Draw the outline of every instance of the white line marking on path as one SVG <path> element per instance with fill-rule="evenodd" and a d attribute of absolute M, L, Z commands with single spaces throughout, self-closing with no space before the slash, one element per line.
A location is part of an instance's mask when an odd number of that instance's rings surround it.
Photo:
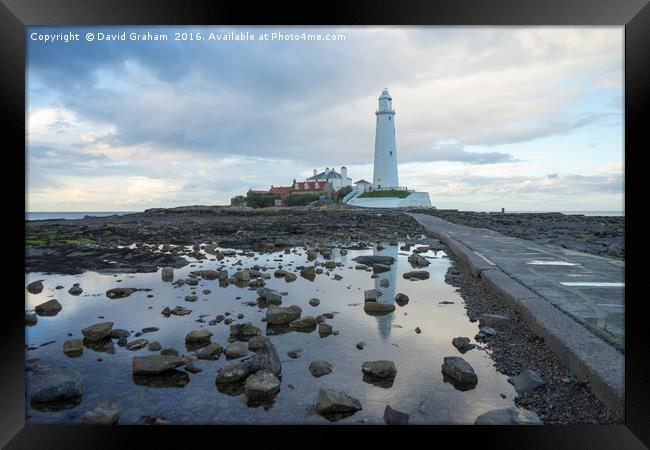
<path fill-rule="evenodd" d="M 560 282 L 561 285 L 568 286 L 593 287 L 624 287 L 626 284 L 619 282 Z"/>
<path fill-rule="evenodd" d="M 473 252 L 484 260 L 489 264 L 491 265 L 496 266 L 496 264 L 488 259 L 486 257 L 475 251 Z"/>
<path fill-rule="evenodd" d="M 565 261 L 561 261 L 557 260 L 558 261 L 548 260 L 535 260 L 527 262 L 528 265 L 544 265 L 565 266 L 574 266 L 579 265 L 576 263 L 570 263 Z"/>

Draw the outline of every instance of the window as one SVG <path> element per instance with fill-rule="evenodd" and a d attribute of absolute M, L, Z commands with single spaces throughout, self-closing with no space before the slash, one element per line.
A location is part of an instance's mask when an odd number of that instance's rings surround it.
<path fill-rule="evenodd" d="M 393 152 L 391 150 L 390 152 L 390 156 L 392 156 Z"/>
<path fill-rule="evenodd" d="M 391 121 L 391 116 L 390 117 L 389 115 L 388 120 Z"/>

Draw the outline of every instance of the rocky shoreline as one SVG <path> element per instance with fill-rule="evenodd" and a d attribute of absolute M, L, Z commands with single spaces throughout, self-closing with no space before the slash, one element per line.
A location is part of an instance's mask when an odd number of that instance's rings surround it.
<path fill-rule="evenodd" d="M 625 216 L 596 216 L 570 215 L 559 213 L 500 213 L 451 210 L 439 209 L 440 210 L 423 209 L 411 211 L 419 213 L 430 214 L 456 224 L 473 227 L 490 229 L 506 235 L 530 240 L 543 244 L 549 244 L 573 250 L 624 260 L 625 254 L 624 240 L 625 236 Z"/>

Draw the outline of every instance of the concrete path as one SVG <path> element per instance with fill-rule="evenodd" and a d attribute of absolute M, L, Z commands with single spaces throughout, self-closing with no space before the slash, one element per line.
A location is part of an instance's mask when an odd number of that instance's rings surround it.
<path fill-rule="evenodd" d="M 495 231 L 458 225 L 427 214 L 409 214 L 423 225 L 429 234 L 445 242 L 456 256 L 468 264 L 474 275 L 520 310 L 533 330 L 544 336 L 551 347 L 569 366 L 589 377 L 592 382 L 598 385 L 594 391 L 600 390 L 607 405 L 617 410 L 622 406 L 624 365 L 624 262 L 507 236 Z"/>

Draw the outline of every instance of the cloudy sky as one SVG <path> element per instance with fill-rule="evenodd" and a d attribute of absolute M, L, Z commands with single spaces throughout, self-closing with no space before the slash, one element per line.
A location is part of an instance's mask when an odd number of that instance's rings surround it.
<path fill-rule="evenodd" d="M 32 27 L 28 30 L 27 149 L 27 206 L 30 211 L 125 211 L 192 204 L 225 204 L 234 195 L 306 178 L 316 168 L 347 166 L 353 181 L 372 178 L 375 114 L 380 91 L 388 86 L 395 106 L 400 185 L 429 192 L 433 205 L 442 208 L 482 210 L 623 210 L 623 27 L 496 27 L 202 28 L 54 28 Z M 224 34 L 230 32 L 344 34 L 343 41 L 173 41 L 174 31 Z M 85 32 L 166 32 L 172 40 L 165 42 L 85 41 Z M 70 31 L 81 34 L 81 41 L 48 43 L 28 39 L 31 32 L 55 34 Z"/>

